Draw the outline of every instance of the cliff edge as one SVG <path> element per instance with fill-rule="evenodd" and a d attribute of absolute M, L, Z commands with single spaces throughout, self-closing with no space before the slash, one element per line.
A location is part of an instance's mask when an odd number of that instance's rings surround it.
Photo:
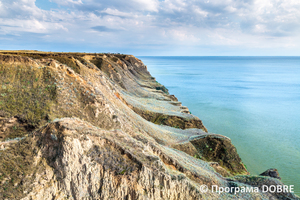
<path fill-rule="evenodd" d="M 133 199 L 266 199 L 299 199 L 292 193 L 278 193 L 262 192 L 262 186 L 283 186 L 278 177 L 272 177 L 265 172 L 260 176 L 249 175 L 230 139 L 221 135 L 209 133 L 199 118 L 191 114 L 187 107 L 183 106 L 174 95 L 170 95 L 165 87 L 157 82 L 149 73 L 146 66 L 138 59 L 131 55 L 78 53 L 55 53 L 31 51 L 0 51 L 0 199 Z M 258 188 L 258 191 L 242 192 L 218 192 L 211 190 L 216 186 L 222 188 Z M 203 193 L 201 185 L 206 185 L 209 189 Z"/>

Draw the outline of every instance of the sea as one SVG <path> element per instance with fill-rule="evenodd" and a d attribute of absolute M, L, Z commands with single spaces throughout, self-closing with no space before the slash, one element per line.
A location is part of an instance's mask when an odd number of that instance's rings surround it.
<path fill-rule="evenodd" d="M 184 106 L 188 107 L 192 114 L 199 117 L 203 122 L 209 132 L 225 135 L 231 139 L 248 170 L 253 175 L 258 175 L 270 168 L 277 168 L 284 185 L 294 185 L 295 194 L 300 195 L 300 57 L 196 57 L 172 56 L 168 57 L 158 56 L 139 56 L 156 80 L 167 87 L 170 94 L 174 94 Z"/>

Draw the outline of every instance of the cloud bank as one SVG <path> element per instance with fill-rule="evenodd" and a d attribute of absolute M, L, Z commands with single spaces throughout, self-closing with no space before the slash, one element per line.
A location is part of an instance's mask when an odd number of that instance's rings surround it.
<path fill-rule="evenodd" d="M 298 55 L 300 51 L 300 38 L 299 34 L 300 20 L 300 0 L 294 0 L 205 0 L 201 1 L 197 0 L 112 0 L 108 1 L 86 0 L 51 0 L 48 4 L 43 0 L 0 0 L 0 42 L 5 49 L 21 48 L 26 49 L 33 48 L 41 50 L 66 51 L 115 52 L 130 53 L 141 55 Z"/>

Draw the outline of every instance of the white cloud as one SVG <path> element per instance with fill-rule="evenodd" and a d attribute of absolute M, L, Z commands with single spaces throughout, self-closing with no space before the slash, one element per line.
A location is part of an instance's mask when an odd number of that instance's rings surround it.
<path fill-rule="evenodd" d="M 3 18 L 14 18 L 20 16 L 27 17 L 32 16 L 36 16 L 41 15 L 41 13 L 39 9 L 35 6 L 35 0 L 13 0 L 15 1 L 7 0 L 2 0 L 0 3 L 1 7 L 0 8 L 2 12 L 0 12 L 0 17 Z"/>
<path fill-rule="evenodd" d="M 44 34 L 46 39 L 59 42 L 70 41 L 83 41 L 87 44 L 98 44 L 112 46 L 129 46 L 154 44 L 167 46 L 186 45 L 196 46 L 207 45 L 214 45 L 256 47 L 260 46 L 271 48 L 280 45 L 286 48 L 292 46 L 300 48 L 299 38 L 300 16 L 300 0 L 219 0 L 209 1 L 187 0 L 166 0 L 162 1 L 156 0 L 113 0 L 107 1 L 85 0 L 51 0 L 62 6 L 48 11 L 36 7 L 35 0 L 0 0 L 0 35 L 21 35 L 25 32 Z M 39 42 L 43 42 L 42 38 Z"/>
<path fill-rule="evenodd" d="M 158 10 L 159 5 L 159 1 L 157 0 L 132 0 L 132 2 L 138 4 L 140 8 L 141 7 L 143 10 L 157 12 Z"/>
<path fill-rule="evenodd" d="M 237 8 L 234 7 L 229 5 L 230 6 L 226 6 L 225 9 L 227 11 L 232 13 L 237 11 Z"/>
<path fill-rule="evenodd" d="M 102 11 L 99 12 L 101 13 L 105 13 L 109 15 L 124 17 L 131 17 L 135 14 L 124 12 L 122 12 L 116 9 L 106 8 L 108 9 L 106 9 Z"/>
<path fill-rule="evenodd" d="M 65 6 L 70 5 L 68 6 L 73 5 L 78 5 L 83 4 L 81 0 L 51 0 L 51 2 L 54 2 L 60 5 L 64 5 Z"/>
<path fill-rule="evenodd" d="M 196 14 L 201 15 L 199 16 L 208 17 L 206 16 L 210 13 L 206 11 L 205 11 L 200 8 L 196 6 L 193 6 L 193 10 L 195 13 Z"/>

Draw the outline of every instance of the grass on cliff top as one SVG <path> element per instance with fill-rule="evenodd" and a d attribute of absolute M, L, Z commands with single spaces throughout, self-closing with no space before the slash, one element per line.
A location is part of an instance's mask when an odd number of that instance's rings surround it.
<path fill-rule="evenodd" d="M 87 55 L 95 56 L 104 55 L 103 53 L 87 53 L 71 52 L 67 53 L 59 52 L 47 52 L 33 51 L 29 51 L 23 50 L 25 51 L 0 51 L 0 53 L 4 54 L 15 55 L 23 56 L 28 57 L 35 59 L 45 59 L 50 58 L 59 61 L 59 62 L 68 66 L 72 68 L 76 73 L 80 73 L 80 66 L 77 65 L 74 59 L 76 59 L 82 63 L 82 64 L 86 63 L 86 61 L 83 57 Z"/>
<path fill-rule="evenodd" d="M 80 68 L 72 58 L 72 56 L 49 56 L 51 57 L 47 57 L 50 58 L 54 59 L 56 60 L 63 64 L 64 64 L 72 68 L 76 73 L 80 73 Z M 82 63 L 82 60 L 81 61 Z"/>
<path fill-rule="evenodd" d="M 38 68 L 22 66 L 6 65 L 0 65 L 0 111 L 7 113 L 9 117 L 18 116 L 27 121 L 30 125 L 37 126 L 41 120 L 47 120 L 47 114 L 49 114 L 51 105 L 54 103 L 56 95 L 56 86 L 50 70 L 43 68 Z"/>
<path fill-rule="evenodd" d="M 74 60 L 72 55 L 64 54 L 43 54 L 25 53 L 21 53 L 17 55 L 29 57 L 35 59 L 45 59 L 50 58 L 56 60 L 61 63 L 66 65 L 73 69 L 76 73 L 80 73 L 80 67 L 76 64 L 75 60 Z M 76 59 L 77 59 L 81 62 L 82 62 L 86 61 L 80 56 L 76 56 L 74 55 Z"/>

